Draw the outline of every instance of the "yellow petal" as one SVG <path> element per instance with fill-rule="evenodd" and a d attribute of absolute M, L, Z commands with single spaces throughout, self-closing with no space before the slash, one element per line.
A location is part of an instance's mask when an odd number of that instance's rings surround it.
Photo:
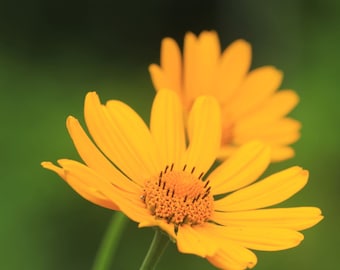
<path fill-rule="evenodd" d="M 237 191 L 219 200 L 215 201 L 215 210 L 226 211 L 239 211 L 256 209 L 266 207 L 277 204 L 284 201 L 292 196 L 300 190 L 306 185 L 308 178 L 308 172 L 297 166 L 295 166 L 272 175 L 252 185 Z"/>
<path fill-rule="evenodd" d="M 197 69 L 196 80 L 199 82 L 196 89 L 193 90 L 197 93 L 194 98 L 200 95 L 204 94 L 208 95 L 213 94 L 211 90 L 214 83 L 217 67 L 218 62 L 220 57 L 220 45 L 218 36 L 215 31 L 203 31 L 198 37 L 196 61 L 197 64 L 196 69 Z"/>
<path fill-rule="evenodd" d="M 270 144 L 289 144 L 297 141 L 300 136 L 299 131 L 301 127 L 301 123 L 293 119 L 287 118 L 283 118 L 269 125 L 267 124 L 258 125 L 255 127 L 249 128 L 236 125 L 234 129 L 234 143 L 238 144 L 242 144 L 250 140 L 254 140 L 255 139 L 264 141 Z"/>
<path fill-rule="evenodd" d="M 268 125 L 281 118 L 288 114 L 298 103 L 299 99 L 298 95 L 294 91 L 290 90 L 283 90 L 276 93 L 270 97 L 265 102 L 241 119 L 236 123 L 238 128 L 239 129 L 244 130 L 255 129 L 259 126 L 263 126 L 264 124 Z"/>
<path fill-rule="evenodd" d="M 282 250 L 294 247 L 300 244 L 300 242 L 304 239 L 304 235 L 294 230 L 278 228 L 270 228 L 262 227 L 258 228 L 240 227 L 225 227 L 221 230 L 225 237 L 244 247 L 256 250 L 269 251 L 275 251 Z"/>
<path fill-rule="evenodd" d="M 254 267 L 257 263 L 257 258 L 255 254 L 249 250 L 241 246 L 234 243 L 234 242 L 223 239 L 223 249 L 219 249 L 213 256 L 208 256 L 207 259 L 211 263 L 216 267 L 220 269 L 231 270 L 239 270 L 250 269 Z"/>
<path fill-rule="evenodd" d="M 158 151 L 148 128 L 140 116 L 131 108 L 123 102 L 116 100 L 111 100 L 107 102 L 106 106 L 109 116 L 112 129 L 115 129 L 115 140 L 119 143 L 116 147 L 116 152 L 120 152 L 120 147 L 128 159 L 126 162 L 131 164 L 134 157 L 139 166 L 145 167 L 148 171 L 148 176 L 158 174 L 160 166 Z M 117 161 L 122 159 L 121 155 L 117 155 Z M 114 161 L 116 165 L 119 162 Z"/>
<path fill-rule="evenodd" d="M 260 142 L 254 141 L 256 142 L 251 142 L 243 146 L 228 159 L 213 171 L 209 176 L 210 183 L 212 194 L 220 194 L 230 192 L 243 187 L 257 180 L 268 166 L 270 161 L 270 149 Z"/>
<path fill-rule="evenodd" d="M 62 168 L 56 166 L 50 162 L 42 162 L 41 165 L 46 169 L 53 171 L 59 175 L 63 179 L 82 197 L 87 200 L 97 205 L 102 207 L 107 208 L 114 210 L 119 210 L 118 206 L 113 202 L 101 193 L 95 185 L 96 184 L 86 182 L 80 179 L 78 179 L 68 173 Z"/>
<path fill-rule="evenodd" d="M 216 71 L 215 81 L 215 85 L 211 89 L 211 91 L 216 98 L 223 104 L 233 95 L 244 79 L 249 69 L 251 62 L 251 47 L 249 43 L 243 40 L 236 40 L 225 49 L 221 57 L 220 62 Z"/>
<path fill-rule="evenodd" d="M 295 156 L 295 152 L 293 148 L 288 146 L 274 145 L 270 148 L 272 149 L 272 154 L 271 158 L 273 162 L 277 162 L 285 160 L 291 158 Z"/>
<path fill-rule="evenodd" d="M 218 157 L 221 161 L 222 161 L 230 157 L 239 147 L 240 146 L 232 145 L 222 145 L 219 152 Z"/>
<path fill-rule="evenodd" d="M 151 78 L 153 84 L 156 91 L 160 90 L 158 89 L 168 88 L 169 83 L 165 73 L 161 68 L 161 67 L 155 64 L 151 64 L 149 67 L 149 71 Z"/>
<path fill-rule="evenodd" d="M 273 67 L 268 66 L 264 66 L 251 71 L 247 76 L 229 103 L 225 105 L 230 113 L 230 116 L 233 121 L 235 121 L 243 116 L 248 112 L 256 107 L 270 96 L 277 90 L 281 83 L 282 79 L 282 73 Z"/>
<path fill-rule="evenodd" d="M 77 119 L 71 116 L 67 120 L 67 126 L 69 133 L 78 152 L 81 157 L 86 164 L 95 171 L 100 174 L 111 183 L 120 188 L 128 192 L 140 192 L 140 187 L 139 187 L 131 181 L 127 179 L 124 175 L 115 168 L 98 149 L 92 142 L 88 137 L 80 125 Z"/>
<path fill-rule="evenodd" d="M 99 98 L 96 93 L 92 92 L 87 94 L 85 101 L 85 120 L 89 130 L 96 143 L 107 157 L 125 174 L 136 182 L 143 185 L 146 178 L 156 174 L 160 171 L 161 167 L 157 162 L 157 156 L 154 143 L 153 143 L 150 132 L 140 117 L 128 106 L 118 101 L 109 101 L 106 107 L 100 104 Z"/>
<path fill-rule="evenodd" d="M 186 164 L 188 169 L 191 170 L 194 166 L 198 175 L 202 172 L 207 172 L 215 160 L 220 146 L 221 138 L 221 127 L 220 108 L 215 98 L 206 96 L 202 96 L 197 98 L 189 115 L 188 125 L 189 141 L 189 146 L 183 160 L 182 164 Z"/>
<path fill-rule="evenodd" d="M 236 212 L 214 212 L 212 219 L 216 223 L 224 225 L 228 227 L 261 227 L 282 228 L 296 230 L 303 230 L 312 227 L 324 218 L 322 217 L 320 209 L 315 207 L 295 207 L 293 208 L 281 208 L 267 209 L 255 210 Z"/>
<path fill-rule="evenodd" d="M 286 160 L 295 156 L 295 152 L 293 148 L 288 146 L 276 145 L 270 145 L 271 149 L 271 161 L 273 162 L 277 162 L 281 161 Z M 232 145 L 222 145 L 220 149 L 218 156 L 218 159 L 222 161 L 225 160 L 233 154 L 239 147 L 240 146 Z"/>
<path fill-rule="evenodd" d="M 157 95 L 153 103 L 150 124 L 150 128 L 152 136 L 160 153 L 161 159 L 163 166 L 174 164 L 176 165 L 180 163 L 180 158 L 182 157 L 185 150 L 185 136 L 184 129 L 182 105 L 178 97 L 174 92 L 166 90 L 160 90 Z"/>
<path fill-rule="evenodd" d="M 165 38 L 162 40 L 161 51 L 161 66 L 166 76 L 168 85 L 166 87 L 180 94 L 181 87 L 182 63 L 180 50 L 177 44 L 173 39 L 169 38 Z"/>
<path fill-rule="evenodd" d="M 217 225 L 210 223 L 206 223 L 202 226 L 198 226 L 197 230 L 200 235 L 205 234 L 207 238 L 210 245 L 214 244 L 218 246 L 217 250 L 212 256 L 208 254 L 207 259 L 217 267 L 225 269 L 242 269 L 251 268 L 255 266 L 257 262 L 257 259 L 254 253 L 247 249 L 242 245 L 230 239 L 225 232 L 225 227 Z"/>
<path fill-rule="evenodd" d="M 186 106 L 188 107 L 192 104 L 194 97 L 198 97 L 197 90 L 199 86 L 199 82 L 197 78 L 198 56 L 199 51 L 198 50 L 198 39 L 193 33 L 189 32 L 185 36 L 184 40 L 183 61 L 183 77 L 184 97 Z"/>
<path fill-rule="evenodd" d="M 151 220 L 140 222 L 138 225 L 139 228 L 146 227 L 158 227 L 163 231 L 169 235 L 175 242 L 177 237 L 177 236 L 175 232 L 174 225 L 174 224 L 166 222 L 164 219 L 158 219 L 154 217 L 153 218 L 152 220 Z"/>
<path fill-rule="evenodd" d="M 217 251 L 218 245 L 215 241 L 211 241 L 211 235 L 206 231 L 204 227 L 198 226 L 192 227 L 189 225 L 184 225 L 179 227 L 177 237 L 177 246 L 179 251 L 183 253 L 195 254 L 202 257 L 211 256 Z"/>
<path fill-rule="evenodd" d="M 65 180 L 71 185 L 79 185 L 91 187 L 102 194 L 107 198 L 116 204 L 123 213 L 136 222 L 140 222 L 147 221 L 153 218 L 147 210 L 143 201 L 140 197 L 141 193 L 139 194 L 134 194 L 123 191 L 110 184 L 97 173 L 91 169 L 84 165 L 78 162 L 71 160 L 62 159 L 58 161 L 58 162 L 63 169 L 64 173 Z"/>

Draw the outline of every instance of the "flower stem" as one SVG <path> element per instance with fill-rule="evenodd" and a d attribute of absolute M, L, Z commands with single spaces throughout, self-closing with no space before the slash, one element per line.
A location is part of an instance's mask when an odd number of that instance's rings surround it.
<path fill-rule="evenodd" d="M 125 215 L 117 211 L 113 216 L 111 220 L 107 230 L 104 236 L 99 248 L 93 265 L 92 270 L 106 270 L 110 269 L 119 241 L 122 235 L 122 232 L 128 220 Z"/>
<path fill-rule="evenodd" d="M 154 237 L 144 260 L 139 270 L 151 270 L 155 269 L 156 266 L 159 261 L 160 258 L 164 252 L 170 240 L 169 236 L 162 232 L 158 229 L 156 229 L 154 236 Z"/>

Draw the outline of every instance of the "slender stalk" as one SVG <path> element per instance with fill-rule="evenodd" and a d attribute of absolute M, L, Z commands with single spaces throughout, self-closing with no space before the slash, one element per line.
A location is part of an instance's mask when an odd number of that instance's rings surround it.
<path fill-rule="evenodd" d="M 115 255 L 116 250 L 123 231 L 128 220 L 125 215 L 118 211 L 114 213 L 112 218 L 105 234 L 96 255 L 92 270 L 109 270 Z"/>
<path fill-rule="evenodd" d="M 139 270 L 151 270 L 155 269 L 155 268 L 166 248 L 170 240 L 169 236 L 165 234 L 158 229 L 156 229 L 154 236 L 154 237 L 148 251 L 141 266 Z"/>

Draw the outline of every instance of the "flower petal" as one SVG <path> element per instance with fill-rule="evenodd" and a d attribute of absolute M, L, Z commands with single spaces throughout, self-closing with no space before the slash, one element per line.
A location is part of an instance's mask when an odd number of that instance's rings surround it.
<path fill-rule="evenodd" d="M 189 146 L 183 160 L 182 164 L 186 164 L 189 169 L 195 168 L 198 175 L 202 172 L 207 172 L 215 160 L 221 143 L 221 119 L 219 106 L 215 98 L 207 96 L 202 96 L 197 98 L 189 115 L 188 126 Z"/>
<path fill-rule="evenodd" d="M 217 33 L 214 31 L 202 31 L 198 38 L 196 61 L 197 61 L 196 72 L 196 79 L 198 82 L 197 88 L 192 90 L 196 91 L 193 99 L 202 94 L 207 95 L 212 94 L 211 91 L 214 80 L 213 80 L 216 72 L 217 66 L 220 56 L 221 51 L 219 39 Z"/>
<path fill-rule="evenodd" d="M 85 102 L 85 120 L 89 130 L 96 143 L 109 159 L 125 174 L 134 181 L 142 185 L 145 179 L 159 172 L 160 166 L 157 162 L 157 157 L 155 147 L 148 129 L 142 120 L 131 108 L 119 101 L 114 101 L 108 102 L 107 107 L 101 105 L 98 97 L 95 91 L 87 94 Z"/>
<path fill-rule="evenodd" d="M 300 242 L 304 239 L 304 235 L 294 230 L 278 228 L 258 227 L 254 228 L 244 227 L 228 227 L 221 228 L 221 233 L 225 237 L 244 247 L 256 250 L 269 251 L 275 251 L 282 250 L 294 247 L 300 244 Z"/>
<path fill-rule="evenodd" d="M 296 230 L 303 230 L 312 227 L 324 218 L 322 217 L 320 209 L 315 207 L 295 207 L 293 208 L 281 208 L 267 209 L 255 210 L 236 212 L 214 212 L 212 219 L 215 223 L 221 224 L 228 227 L 261 227 L 282 228 Z"/>
<path fill-rule="evenodd" d="M 251 47 L 249 43 L 245 41 L 240 39 L 235 41 L 226 48 L 223 53 L 221 57 L 220 62 L 216 71 L 215 78 L 215 86 L 210 89 L 214 96 L 223 104 L 233 95 L 241 83 L 244 79 L 250 67 L 251 61 Z"/>
<path fill-rule="evenodd" d="M 213 256 L 208 256 L 207 259 L 208 261 L 218 268 L 228 270 L 239 270 L 250 269 L 254 267 L 257 263 L 257 258 L 255 254 L 242 246 L 238 245 L 231 241 L 223 239 L 223 248 L 219 249 Z"/>
<path fill-rule="evenodd" d="M 271 145 L 271 161 L 273 162 L 277 162 L 285 160 L 294 157 L 295 153 L 294 149 L 293 148 L 289 146 L 275 145 Z M 238 148 L 237 146 L 227 145 L 225 145 L 221 147 L 221 148 L 218 155 L 218 159 L 222 160 L 222 161 L 226 159 L 232 155 Z"/>
<path fill-rule="evenodd" d="M 160 170 L 159 154 L 149 130 L 140 116 L 131 108 L 123 102 L 116 100 L 109 100 L 106 105 L 107 111 L 112 121 L 110 121 L 112 129 L 115 129 L 116 138 L 118 143 L 116 146 L 116 152 L 120 152 L 118 148 L 120 148 L 125 154 L 128 159 L 126 162 L 131 163 L 134 156 L 139 166 L 145 167 L 148 172 L 147 176 L 158 174 Z M 114 161 L 116 165 L 122 159 L 121 154 L 117 155 L 117 160 Z"/>
<path fill-rule="evenodd" d="M 294 157 L 295 153 L 294 149 L 292 147 L 286 146 L 276 145 L 271 146 L 272 152 L 271 158 L 273 162 L 277 162 L 281 161 Z"/>
<path fill-rule="evenodd" d="M 156 91 L 160 90 L 158 89 L 168 88 L 169 82 L 168 83 L 169 78 L 166 75 L 166 74 L 159 65 L 154 64 L 150 64 L 152 65 L 149 65 L 149 71 L 153 85 Z"/>
<path fill-rule="evenodd" d="M 160 219 L 153 217 L 153 219 L 146 221 L 140 222 L 138 226 L 139 228 L 146 227 L 158 227 L 163 231 L 169 235 L 175 242 L 177 237 L 177 236 L 174 229 L 174 224 L 166 222 L 164 219 Z"/>
<path fill-rule="evenodd" d="M 100 174 L 111 183 L 120 188 L 128 192 L 132 192 L 136 193 L 140 192 L 140 187 L 133 182 L 128 179 L 112 165 L 112 163 L 106 159 L 106 158 L 91 141 L 82 128 L 78 120 L 71 116 L 67 118 L 67 128 L 75 146 L 79 154 L 88 167 L 92 168 L 95 171 Z"/>
<path fill-rule="evenodd" d="M 198 225 L 193 227 L 189 225 L 184 225 L 179 227 L 177 237 L 177 247 L 180 252 L 185 253 L 194 254 L 203 257 L 210 256 L 214 254 L 217 250 L 218 246 L 218 242 L 212 241 L 210 233 L 206 229 L 204 225 Z"/>
<path fill-rule="evenodd" d="M 287 118 L 283 118 L 269 125 L 265 124 L 260 125 L 260 124 L 255 127 L 241 127 L 236 125 L 234 129 L 234 142 L 240 145 L 250 140 L 259 139 L 257 140 L 262 140 L 270 144 L 289 144 L 295 142 L 300 136 L 299 131 L 301 127 L 301 123 L 293 119 Z"/>
<path fill-rule="evenodd" d="M 181 156 L 182 156 L 185 150 L 185 133 L 184 129 L 182 105 L 177 95 L 172 91 L 164 90 L 160 90 L 154 100 L 152 110 L 150 124 L 150 130 L 157 147 L 159 150 L 163 166 L 170 165 L 174 163 L 175 165 L 179 164 Z"/>
<path fill-rule="evenodd" d="M 116 204 L 123 213 L 136 222 L 145 222 L 153 219 L 149 212 L 146 208 L 144 202 L 140 198 L 140 196 L 122 191 L 111 184 L 105 179 L 104 179 L 96 172 L 83 164 L 72 160 L 62 159 L 63 160 L 58 160 L 58 162 L 62 168 L 63 172 L 63 177 L 72 187 L 77 186 L 85 187 L 89 187 L 89 189 L 94 190 L 102 194 L 109 200 Z"/>
<path fill-rule="evenodd" d="M 270 149 L 260 142 L 254 141 L 256 142 L 251 142 L 243 146 L 228 159 L 224 162 L 211 173 L 208 178 L 210 181 L 211 190 L 213 195 L 230 192 L 243 187 L 257 180 L 268 166 L 270 161 Z"/>
<path fill-rule="evenodd" d="M 299 102 L 299 97 L 294 91 L 290 90 L 281 90 L 270 97 L 262 104 L 258 107 L 252 112 L 241 119 L 237 123 L 237 127 L 240 129 L 248 129 L 246 130 L 252 129 L 264 124 L 268 125 L 281 118 L 288 114 Z"/>
<path fill-rule="evenodd" d="M 219 226 L 209 223 L 205 223 L 204 225 L 192 226 L 193 231 L 191 236 L 188 236 L 188 230 L 181 233 L 186 233 L 184 245 L 191 251 L 199 250 L 203 250 L 203 257 L 207 257 L 208 260 L 216 266 L 225 269 L 244 269 L 248 267 L 252 267 L 256 264 L 257 260 L 256 256 L 250 251 L 233 241 L 223 236 L 226 234 L 223 231 L 225 227 Z M 198 254 L 195 252 L 187 252 L 189 253 Z M 180 234 L 182 227 L 178 231 Z M 177 237 L 177 242 L 180 240 Z"/>
<path fill-rule="evenodd" d="M 198 89 L 199 82 L 197 79 L 198 53 L 199 53 L 198 48 L 198 39 L 193 33 L 189 32 L 184 37 L 183 61 L 183 79 L 184 95 L 185 103 L 189 106 L 193 103 L 193 98 L 197 96 L 197 92 L 196 89 Z"/>
<path fill-rule="evenodd" d="M 308 171 L 302 169 L 301 167 L 295 166 L 272 175 L 252 185 L 226 196 L 219 200 L 215 201 L 215 210 L 220 211 L 239 211 L 256 209 L 266 207 L 277 204 L 284 201 L 292 196 L 300 190 L 306 185 L 308 178 Z"/>
<path fill-rule="evenodd" d="M 256 107 L 270 96 L 277 90 L 281 83 L 283 75 L 280 71 L 273 67 L 269 66 L 264 66 L 251 71 L 247 76 L 237 91 L 236 95 L 231 99 L 229 103 L 225 105 L 229 112 L 232 120 L 235 121 L 243 116 L 248 112 Z"/>
<path fill-rule="evenodd" d="M 173 39 L 169 38 L 163 38 L 161 46 L 161 61 L 160 66 L 153 64 L 149 66 L 149 70 L 151 77 L 154 86 L 157 91 L 164 88 L 170 89 L 176 92 L 180 95 L 182 95 L 182 71 L 182 64 L 181 53 L 179 48 L 177 44 Z"/>
<path fill-rule="evenodd" d="M 182 76 L 182 66 L 181 53 L 180 49 L 177 44 L 173 39 L 169 38 L 165 38 L 162 40 L 161 51 L 161 66 L 168 79 L 168 83 L 166 87 L 180 94 L 181 85 L 182 81 L 181 74 Z"/>
<path fill-rule="evenodd" d="M 81 196 L 85 199 L 93 203 L 102 207 L 107 208 L 114 210 L 119 210 L 118 206 L 99 191 L 92 182 L 90 184 L 82 179 L 78 179 L 71 174 L 70 174 L 62 168 L 56 166 L 50 162 L 42 162 L 41 164 L 43 168 L 53 171 L 59 175 L 63 179 Z"/>

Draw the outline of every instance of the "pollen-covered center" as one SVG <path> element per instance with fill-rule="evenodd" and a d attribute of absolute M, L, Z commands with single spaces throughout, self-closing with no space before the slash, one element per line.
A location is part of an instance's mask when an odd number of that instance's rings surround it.
<path fill-rule="evenodd" d="M 167 172 L 167 168 L 158 175 L 160 176 L 146 181 L 144 189 L 144 194 L 142 197 L 147 207 L 156 218 L 164 219 L 169 223 L 175 224 L 175 231 L 178 226 L 184 224 L 196 225 L 207 221 L 211 217 L 213 210 L 213 198 L 210 191 L 209 181 L 201 181 L 201 176 L 197 178 L 194 174 L 186 171 L 173 171 L 172 168 Z"/>

